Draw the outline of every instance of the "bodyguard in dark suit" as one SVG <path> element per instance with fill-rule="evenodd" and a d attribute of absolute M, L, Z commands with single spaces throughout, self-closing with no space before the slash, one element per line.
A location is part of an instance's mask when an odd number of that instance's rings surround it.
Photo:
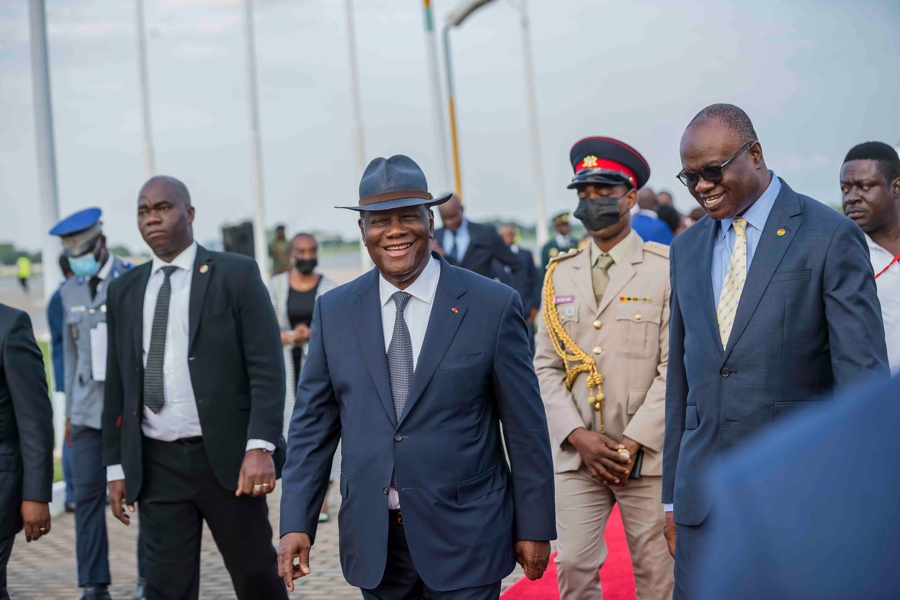
<path fill-rule="evenodd" d="M 448 200 L 440 206 L 439 211 L 444 226 L 434 233 L 434 239 L 440 247 L 444 257 L 451 265 L 460 267 L 490 278 L 494 276 L 493 262 L 495 261 L 510 268 L 513 282 L 520 276 L 523 267 L 521 262 L 503 241 L 492 226 L 472 222 L 465 218 L 463 205 L 457 196 L 451 194 Z"/>
<path fill-rule="evenodd" d="M 108 300 L 109 349 L 103 423 L 105 461 L 108 466 L 110 502 L 114 515 L 127 525 L 130 519 L 121 506 L 124 499 L 132 513 L 136 502 L 140 509 L 140 532 L 147 549 L 147 597 L 151 599 L 197 599 L 202 521 L 208 524 L 231 576 L 238 598 L 266 600 L 288 597 L 278 577 L 265 496 L 273 490 L 283 461 L 282 419 L 285 384 L 279 330 L 269 297 L 255 262 L 239 255 L 211 252 L 194 243 L 191 226 L 195 212 L 184 184 L 169 177 L 154 177 L 143 186 L 138 200 L 138 223 L 142 236 L 154 252 L 154 260 L 126 273 L 110 285 Z"/>
<path fill-rule="evenodd" d="M 9 600 L 6 588 L 6 569 L 16 534 L 24 528 L 28 543 L 50 532 L 49 503 L 52 499 L 53 445 L 52 409 L 49 397 L 42 355 L 35 341 L 29 316 L 22 311 L 0 304 L 0 600 Z"/>
<path fill-rule="evenodd" d="M 535 344 L 535 332 L 533 324 L 540 310 L 543 279 L 538 272 L 532 252 L 516 243 L 518 232 L 516 226 L 512 223 L 501 226 L 499 233 L 504 242 L 520 260 L 523 268 L 519 275 L 512 283 L 512 287 L 519 293 L 522 300 L 525 319 L 529 326 L 529 338 L 533 353 Z M 504 273 L 511 277 L 511 268 L 500 266 Z"/>
<path fill-rule="evenodd" d="M 670 260 L 672 282 L 662 500 L 667 506 L 666 536 L 676 560 L 676 598 L 693 598 L 691 590 L 708 538 L 707 516 L 716 509 L 703 483 L 710 460 L 789 413 L 818 410 L 831 390 L 868 378 L 888 377 L 883 328 L 873 275 L 863 234 L 854 223 L 821 203 L 795 192 L 766 168 L 761 146 L 748 116 L 736 106 L 721 104 L 705 108 L 691 122 L 681 140 L 682 171 L 678 176 L 709 215 L 675 239 Z"/>
<path fill-rule="evenodd" d="M 900 421 L 900 377 L 889 384 L 866 388 L 844 396 L 813 417 L 789 421 L 731 457 L 712 475 L 710 485 L 717 507 L 711 515 L 711 548 L 701 569 L 698 598 L 706 600 L 747 600 L 763 598 L 789 598 L 793 600 L 821 600 L 845 598 L 900 599 L 900 578 L 897 574 L 897 561 L 900 556 L 900 470 L 884 462 L 900 454 L 900 440 L 896 426 Z M 848 440 L 864 440 L 868 460 L 862 460 L 848 445 Z M 853 474 L 845 485 L 835 483 L 836 473 Z"/>
<path fill-rule="evenodd" d="M 404 155 L 372 161 L 360 183 L 360 230 L 376 268 L 350 283 L 321 296 L 315 308 L 308 361 L 302 373 L 290 429 L 281 514 L 280 570 L 291 590 L 295 579 L 309 574 L 309 552 L 315 538 L 319 510 L 327 485 L 332 456 L 340 438 L 342 445 L 340 552 L 344 576 L 369 599 L 445 598 L 497 599 L 501 581 L 519 561 L 530 579 L 539 578 L 547 566 L 551 539 L 555 539 L 553 475 L 547 424 L 531 359 L 519 295 L 508 287 L 453 266 L 431 251 L 434 218 L 428 208 L 447 200 L 432 198 L 420 167 Z"/>

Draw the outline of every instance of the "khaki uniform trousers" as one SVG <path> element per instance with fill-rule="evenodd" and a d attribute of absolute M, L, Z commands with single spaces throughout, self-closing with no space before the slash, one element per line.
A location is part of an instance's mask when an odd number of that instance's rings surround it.
<path fill-rule="evenodd" d="M 558 538 L 558 583 L 561 600 L 602 600 L 603 596 L 599 583 L 599 571 L 608 556 L 604 536 L 605 526 L 615 503 L 619 504 L 633 566 L 637 600 L 670 600 L 673 594 L 674 578 L 674 561 L 669 553 L 663 533 L 665 515 L 661 498 L 661 476 L 646 476 L 629 482 L 626 488 L 614 489 L 598 482 L 592 478 L 584 466 L 577 471 L 560 473 L 555 476 Z"/>

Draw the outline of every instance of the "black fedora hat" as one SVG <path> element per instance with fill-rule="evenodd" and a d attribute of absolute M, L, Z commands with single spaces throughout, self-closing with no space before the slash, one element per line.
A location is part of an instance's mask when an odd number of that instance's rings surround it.
<path fill-rule="evenodd" d="M 427 191 L 427 181 L 421 168 L 409 157 L 402 155 L 396 155 L 387 159 L 379 157 L 370 162 L 361 179 L 359 187 L 359 205 L 352 207 L 335 207 L 358 211 L 379 211 L 418 205 L 425 205 L 430 208 L 444 203 L 453 195 L 451 194 L 437 198 Z"/>

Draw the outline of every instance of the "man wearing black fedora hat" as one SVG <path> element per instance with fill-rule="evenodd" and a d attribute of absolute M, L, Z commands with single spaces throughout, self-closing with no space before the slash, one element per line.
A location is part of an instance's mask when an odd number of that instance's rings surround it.
<path fill-rule="evenodd" d="M 342 443 L 340 547 L 344 576 L 368 599 L 443 598 L 499 598 L 500 582 L 519 561 L 530 579 L 540 578 L 548 564 L 551 540 L 555 539 L 553 473 L 547 424 L 533 367 L 519 294 L 508 287 L 453 266 L 431 250 L 435 222 L 430 209 L 450 197 L 432 198 L 420 167 L 406 156 L 372 160 L 361 180 L 358 210 L 361 235 L 376 268 L 350 283 L 321 296 L 315 307 L 308 359 L 300 380 L 290 428 L 288 458 L 284 469 L 279 570 L 292 591 L 294 579 L 310 574 L 309 550 L 315 539 L 319 510 L 327 485 L 332 456 L 340 438 Z"/>

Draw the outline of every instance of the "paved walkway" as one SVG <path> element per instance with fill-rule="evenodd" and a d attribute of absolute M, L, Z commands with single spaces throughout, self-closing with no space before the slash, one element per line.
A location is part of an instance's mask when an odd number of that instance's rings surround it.
<path fill-rule="evenodd" d="M 22 533 L 17 537 L 8 568 L 8 588 L 12 600 L 76 600 L 79 595 L 76 579 L 74 519 L 72 514 L 63 514 L 53 519 L 51 534 L 28 545 Z M 299 588 L 290 597 L 314 600 L 360 600 L 360 591 L 346 583 L 342 575 L 339 561 L 337 524 L 336 519 L 320 526 L 311 558 L 312 575 L 299 581 Z M 110 561 L 113 583 L 109 589 L 114 600 L 130 600 L 136 598 L 136 544 L 137 524 L 133 519 L 131 527 L 124 527 L 107 510 L 107 525 L 110 537 Z M 231 600 L 235 598 L 230 578 L 208 529 L 204 528 L 201 556 L 201 573 L 200 596 L 203 600 Z M 277 489 L 269 498 L 270 516 L 277 541 L 280 493 Z M 334 490 L 330 497 L 333 516 L 336 516 L 341 496 Z M 506 588 L 522 576 L 522 570 L 518 568 L 504 583 Z"/>

